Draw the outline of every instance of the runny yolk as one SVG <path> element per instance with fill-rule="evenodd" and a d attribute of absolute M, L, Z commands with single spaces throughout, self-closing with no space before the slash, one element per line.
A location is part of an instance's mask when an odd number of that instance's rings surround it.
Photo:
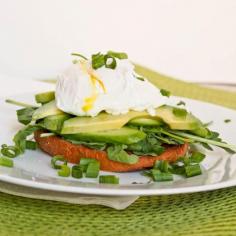
<path fill-rule="evenodd" d="M 97 88 L 96 87 L 96 83 L 98 83 L 100 87 L 101 87 L 104 92 L 105 93 L 106 93 L 106 89 L 103 82 L 94 74 L 92 70 L 88 69 L 87 68 L 85 64 L 86 63 L 81 63 L 82 68 L 88 75 L 89 73 L 91 83 L 92 85 L 92 94 L 91 96 L 84 99 L 84 105 L 82 107 L 83 111 L 86 112 L 92 109 L 96 100 L 98 96 Z"/>

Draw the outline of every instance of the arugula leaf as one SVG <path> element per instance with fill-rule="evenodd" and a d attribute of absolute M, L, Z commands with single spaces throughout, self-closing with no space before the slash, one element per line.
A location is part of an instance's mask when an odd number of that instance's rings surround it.
<path fill-rule="evenodd" d="M 154 134 L 148 134 L 145 139 L 133 144 L 129 145 L 127 149 L 133 152 L 134 154 L 139 155 L 146 155 L 155 156 L 159 155 L 164 152 L 165 149 L 162 145 L 161 147 L 162 142 L 161 142 L 156 138 Z"/>
<path fill-rule="evenodd" d="M 107 146 L 107 144 L 106 143 L 98 142 L 90 142 L 82 141 L 74 140 L 66 138 L 64 139 L 74 144 L 79 145 L 83 145 L 89 148 L 100 150 L 105 150 Z"/>
<path fill-rule="evenodd" d="M 37 108 L 33 107 L 28 107 L 26 108 L 20 109 L 16 111 L 17 113 L 17 118 L 19 122 L 25 125 L 28 125 L 32 120 L 32 116 L 34 112 Z"/>
<path fill-rule="evenodd" d="M 211 147 L 208 145 L 213 145 L 222 148 L 230 153 L 236 153 L 236 146 L 234 145 L 228 144 L 220 139 L 219 136 L 220 135 L 216 132 L 211 131 L 210 134 L 209 138 L 205 138 L 190 134 L 186 132 L 180 131 L 169 130 L 169 132 L 177 136 L 178 136 L 189 139 L 191 143 L 199 143 L 203 145 L 205 147 L 211 150 Z"/>
<path fill-rule="evenodd" d="M 110 160 L 129 164 L 134 164 L 138 162 L 139 158 L 137 155 L 133 154 L 128 154 L 124 149 L 128 148 L 127 147 L 126 145 L 115 145 L 108 147 L 107 150 L 108 157 Z"/>

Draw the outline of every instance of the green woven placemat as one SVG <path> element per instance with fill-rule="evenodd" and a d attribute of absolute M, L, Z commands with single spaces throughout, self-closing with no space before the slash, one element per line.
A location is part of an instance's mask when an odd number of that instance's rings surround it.
<path fill-rule="evenodd" d="M 0 192 L 0 235 L 10 235 L 15 236 L 21 235 L 50 236 L 55 235 L 106 236 L 133 236 L 146 235 L 150 236 L 169 235 L 181 236 L 188 235 L 196 236 L 209 235 L 236 235 L 236 188 L 230 188 L 210 192 L 168 196 L 140 197 L 135 203 L 125 210 L 119 211 L 100 206 L 89 206 L 75 205 L 50 201 L 36 200 L 4 194 Z M 236 93 L 228 92 L 212 89 L 208 89 L 169 78 L 142 67 L 138 66 L 137 70 L 142 74 L 149 78 L 153 83 L 160 87 L 170 90 L 173 94 L 202 100 L 212 102 L 236 109 Z"/>

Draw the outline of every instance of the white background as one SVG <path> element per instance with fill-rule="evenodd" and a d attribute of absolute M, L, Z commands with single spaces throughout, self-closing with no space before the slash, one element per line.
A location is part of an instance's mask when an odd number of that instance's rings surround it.
<path fill-rule="evenodd" d="M 236 0 L 230 0 L 98 0 L 0 0 L 0 75 L 5 75 L 26 78 L 43 78 L 53 77 L 66 67 L 71 61 L 70 52 L 78 52 L 86 54 L 110 49 L 127 52 L 132 60 L 148 66 L 160 72 L 190 81 L 201 81 L 236 82 Z"/>

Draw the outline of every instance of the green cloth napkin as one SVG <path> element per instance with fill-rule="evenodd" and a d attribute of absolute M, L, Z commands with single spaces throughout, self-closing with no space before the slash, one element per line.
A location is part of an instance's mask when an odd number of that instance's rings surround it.
<path fill-rule="evenodd" d="M 48 201 L 21 197 L 0 193 L 0 235 L 10 235 L 14 236 L 23 235 L 48 236 L 55 235 L 112 236 L 134 236 L 144 235 L 153 236 L 170 235 L 181 236 L 188 235 L 197 236 L 236 235 L 236 188 L 230 188 L 215 191 L 200 193 L 166 196 L 141 197 L 132 205 L 123 211 L 119 211 L 102 206 L 88 205 L 76 205 L 52 201 Z M 141 74 L 146 77 L 157 86 L 171 91 L 173 95 L 188 97 L 218 104 L 231 108 L 236 109 L 236 93 L 206 88 L 196 85 L 176 80 L 159 74 L 153 71 L 137 65 L 137 71 Z"/>

